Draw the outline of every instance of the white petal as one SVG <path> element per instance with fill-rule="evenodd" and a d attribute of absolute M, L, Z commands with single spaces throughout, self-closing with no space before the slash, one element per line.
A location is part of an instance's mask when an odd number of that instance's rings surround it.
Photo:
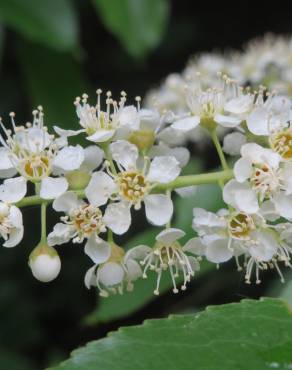
<path fill-rule="evenodd" d="M 74 227 L 71 226 L 66 224 L 61 223 L 57 223 L 54 227 L 52 232 L 48 235 L 47 239 L 48 243 L 49 246 L 60 245 L 69 242 L 70 240 L 73 236 L 75 232 Z"/>
<path fill-rule="evenodd" d="M 254 257 L 257 260 L 264 261 L 268 261 L 272 259 L 272 258 L 275 254 L 277 250 L 278 246 L 277 242 L 271 233 L 262 231 L 255 231 L 251 233 L 251 238 L 252 238 L 258 242 L 258 244 L 254 245 L 251 244 L 250 248 L 249 246 L 249 252 L 253 258 Z"/>
<path fill-rule="evenodd" d="M 143 260 L 148 254 L 152 252 L 152 249 L 148 246 L 144 245 L 140 245 L 133 248 L 132 248 L 128 251 L 127 252 L 124 258 L 125 262 L 128 263 L 126 262 L 130 259 L 138 260 Z"/>
<path fill-rule="evenodd" d="M 242 157 L 248 158 L 252 163 L 259 164 L 264 164 L 266 163 L 275 168 L 278 168 L 279 164 L 282 159 L 280 155 L 279 154 L 274 152 L 270 149 L 265 148 L 255 143 L 247 143 L 243 145 L 241 149 L 241 153 Z"/>
<path fill-rule="evenodd" d="M 258 212 L 259 206 L 256 194 L 250 187 L 248 183 L 240 183 L 235 180 L 230 180 L 224 187 L 223 192 L 223 196 L 224 202 L 243 212 L 253 213 Z"/>
<path fill-rule="evenodd" d="M 54 157 L 53 165 L 57 167 L 66 171 L 71 171 L 79 168 L 84 160 L 84 152 L 83 148 L 79 145 L 75 146 L 71 146 L 65 147 L 59 151 L 55 158 Z"/>
<path fill-rule="evenodd" d="M 198 188 L 194 185 L 195 186 L 189 186 L 175 189 L 176 193 L 180 195 L 183 198 L 187 198 L 192 196 L 196 193 Z"/>
<path fill-rule="evenodd" d="M 241 123 L 242 119 L 236 117 L 224 115 L 218 114 L 216 114 L 214 118 L 214 121 L 218 123 L 220 125 L 227 128 L 233 128 L 237 126 Z"/>
<path fill-rule="evenodd" d="M 68 188 L 68 183 L 66 179 L 64 178 L 55 178 L 49 177 L 42 180 L 40 190 L 40 197 L 44 199 L 53 199 L 58 197 L 65 192 Z"/>
<path fill-rule="evenodd" d="M 206 250 L 206 246 L 202 243 L 201 239 L 197 237 L 190 239 L 184 246 L 183 248 L 182 248 L 184 252 L 187 252 L 192 253 L 192 254 L 201 256 L 205 254 Z"/>
<path fill-rule="evenodd" d="M 240 183 L 245 181 L 251 177 L 252 173 L 252 162 L 247 158 L 241 158 L 235 163 L 234 168 L 234 174 L 237 181 L 240 182 Z"/>
<path fill-rule="evenodd" d="M 112 155 L 113 159 L 118 163 L 122 165 L 126 170 L 131 169 L 135 169 L 136 167 L 136 162 L 138 158 L 138 150 L 136 146 L 124 140 L 119 140 L 115 142 L 110 144 L 110 148 Z"/>
<path fill-rule="evenodd" d="M 171 200 L 168 196 L 160 194 L 152 194 L 154 195 L 149 195 L 144 199 L 145 205 L 145 210 L 147 219 L 154 225 L 161 226 L 167 223 L 171 219 L 173 212 L 173 204 Z"/>
<path fill-rule="evenodd" d="M 225 136 L 223 140 L 223 148 L 224 152 L 230 155 L 239 155 L 242 145 L 246 143 L 246 138 L 244 134 L 238 132 L 234 132 Z"/>
<path fill-rule="evenodd" d="M 230 113 L 236 114 L 240 115 L 246 113 L 252 108 L 254 99 L 253 95 L 242 95 L 242 96 L 229 100 L 225 106 L 224 105 L 224 110 Z"/>
<path fill-rule="evenodd" d="M 273 202 L 275 205 L 276 212 L 281 216 L 289 220 L 292 220 L 292 195 L 285 195 L 281 193 L 282 194 L 280 194 L 273 198 Z"/>
<path fill-rule="evenodd" d="M 66 192 L 54 200 L 53 205 L 53 209 L 58 212 L 62 212 L 69 213 L 70 210 L 78 207 L 84 202 L 78 198 L 76 194 L 76 193 L 69 191 L 70 192 Z"/>
<path fill-rule="evenodd" d="M 87 270 L 87 271 L 84 278 L 84 283 L 88 290 L 92 286 L 96 286 L 96 276 L 95 271 L 97 267 L 95 264 L 94 266 L 93 266 Z"/>
<path fill-rule="evenodd" d="M 197 116 L 190 116 L 192 117 L 187 117 L 179 120 L 173 123 L 171 126 L 173 129 L 178 130 L 182 132 L 186 133 L 191 130 L 195 128 L 199 125 L 200 121 L 200 118 Z"/>
<path fill-rule="evenodd" d="M 85 190 L 85 194 L 88 199 L 90 203 L 96 206 L 100 206 L 106 204 L 109 198 L 117 189 L 116 185 L 111 177 L 107 174 L 101 171 L 92 174 L 91 180 Z"/>
<path fill-rule="evenodd" d="M 167 228 L 158 234 L 155 239 L 159 242 L 160 242 L 167 246 L 172 244 L 177 240 L 185 236 L 185 232 L 179 229 L 173 228 Z"/>
<path fill-rule="evenodd" d="M 286 162 L 284 165 L 283 171 L 283 175 L 285 186 L 285 191 L 287 195 L 291 195 L 292 193 L 292 163 L 290 162 Z"/>
<path fill-rule="evenodd" d="M 108 260 L 111 254 L 111 249 L 109 244 L 101 239 L 96 237 L 95 235 L 94 235 L 90 237 L 86 243 L 84 251 L 85 251 L 85 254 L 89 256 L 95 264 L 99 264 L 103 263 Z"/>
<path fill-rule="evenodd" d="M 113 203 L 108 205 L 105 212 L 104 217 L 103 219 L 107 227 L 108 227 L 116 234 L 120 235 L 125 233 L 129 229 L 131 222 L 131 216 L 129 204 L 127 203 L 121 202 L 117 202 L 119 203 Z"/>
<path fill-rule="evenodd" d="M 142 270 L 138 262 L 137 262 L 133 260 L 128 260 L 126 263 L 126 265 L 128 276 L 131 281 L 133 281 L 137 279 L 142 276 Z"/>
<path fill-rule="evenodd" d="M 10 156 L 10 150 L 6 149 L 8 148 L 0 147 L 0 170 L 10 170 L 14 168 L 14 167 L 11 161 Z"/>
<path fill-rule="evenodd" d="M 115 262 L 108 262 L 103 265 L 99 267 L 97 275 L 97 277 L 101 284 L 105 286 L 113 286 L 119 284 L 123 281 L 125 273 L 121 265 Z"/>
<path fill-rule="evenodd" d="M 256 135 L 268 135 L 269 133 L 268 120 L 269 119 L 268 112 L 266 109 L 262 108 L 256 108 L 250 115 L 246 120 L 248 128 L 250 132 Z"/>
<path fill-rule="evenodd" d="M 158 112 L 153 110 L 147 109 L 143 109 L 143 108 L 139 110 L 140 124 L 140 129 L 143 130 L 149 130 L 156 131 L 158 127 L 160 124 L 160 116 Z"/>
<path fill-rule="evenodd" d="M 167 183 L 172 181 L 177 177 L 178 177 L 181 170 L 179 163 L 175 158 L 176 157 L 168 156 L 160 156 L 162 157 L 157 157 L 151 162 L 148 174 L 147 173 L 147 178 L 150 182 Z"/>
<path fill-rule="evenodd" d="M 112 138 L 115 133 L 115 130 L 111 130 L 99 129 L 99 130 L 94 133 L 94 134 L 87 137 L 87 140 L 94 142 L 99 143 L 105 142 Z"/>
<path fill-rule="evenodd" d="M 13 205 L 10 207 L 9 214 L 9 220 L 12 225 L 17 228 L 21 228 L 23 225 L 23 219 L 22 214 L 20 210 L 20 209 Z"/>
<path fill-rule="evenodd" d="M 83 129 L 79 130 L 69 130 L 63 129 L 57 126 L 53 126 L 54 129 L 57 134 L 61 137 L 68 137 L 75 136 L 84 131 Z"/>
<path fill-rule="evenodd" d="M 22 177 L 16 177 L 18 178 L 6 179 L 0 187 L 0 200 L 6 202 L 11 203 L 15 203 L 21 200 L 25 195 L 27 191 L 27 184 L 26 180 Z"/>
<path fill-rule="evenodd" d="M 4 243 L 3 242 L 3 246 L 8 248 L 16 246 L 18 244 L 19 244 L 23 237 L 24 230 L 23 226 L 19 227 L 18 227 L 11 230 L 8 240 Z"/>
<path fill-rule="evenodd" d="M 16 175 L 17 174 L 17 170 L 15 168 L 11 168 L 11 169 L 4 170 L 0 170 L 0 178 L 7 179 L 5 178 L 10 178 Z"/>
<path fill-rule="evenodd" d="M 132 129 L 135 130 L 139 129 L 140 118 L 137 110 L 135 106 L 131 105 L 120 109 L 118 115 L 118 119 L 120 126 L 128 126 Z"/>
<path fill-rule="evenodd" d="M 218 238 L 213 241 L 207 246 L 206 251 L 206 258 L 211 262 L 216 263 L 220 263 L 228 261 L 232 256 L 232 252 L 228 249 L 228 239 L 226 238 Z"/>
<path fill-rule="evenodd" d="M 101 165 L 103 158 L 104 153 L 103 152 L 98 146 L 92 145 L 84 149 L 84 160 L 81 165 L 80 169 L 90 172 L 91 172 Z"/>
<path fill-rule="evenodd" d="M 263 215 L 264 218 L 269 221 L 276 221 L 280 216 L 277 212 L 275 206 L 275 204 L 271 201 L 268 200 L 268 201 L 263 202 L 263 203 L 260 208 L 260 214 Z"/>

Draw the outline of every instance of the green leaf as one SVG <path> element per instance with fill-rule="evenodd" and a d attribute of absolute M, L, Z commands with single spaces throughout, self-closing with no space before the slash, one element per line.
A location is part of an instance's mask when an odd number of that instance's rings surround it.
<path fill-rule="evenodd" d="M 259 301 L 247 300 L 237 303 L 209 307 L 205 311 L 195 315 L 175 315 L 165 319 L 145 321 L 141 326 L 121 328 L 116 332 L 110 334 L 108 338 L 97 341 L 91 342 L 84 347 L 73 352 L 71 358 L 51 370 L 87 370 L 91 369 L 148 370 L 160 370 L 164 369 L 173 370 L 255 370 L 292 369 L 292 318 L 290 309 L 284 301 L 266 298 Z"/>
<path fill-rule="evenodd" d="M 156 276 L 153 272 L 146 280 L 142 279 L 135 282 L 134 291 L 123 295 L 117 295 L 106 298 L 100 298 L 97 309 L 85 319 L 85 323 L 90 325 L 124 317 L 136 311 L 157 298 L 152 294 L 156 283 Z M 175 202 L 176 218 L 172 226 L 180 228 L 186 232 L 185 241 L 195 236 L 195 234 L 191 226 L 192 220 L 192 209 L 195 207 L 202 207 L 210 210 L 215 211 L 223 206 L 220 188 L 215 185 L 206 185 L 198 187 L 196 195 L 191 198 L 177 198 Z M 133 237 L 127 244 L 127 249 L 141 244 L 152 245 L 155 238 L 159 231 L 157 228 L 152 228 Z M 166 272 L 161 280 L 160 290 L 161 294 L 167 292 L 172 286 L 171 280 Z M 205 262 L 201 264 L 201 270 L 196 274 L 195 278 L 214 268 L 214 264 Z"/>
<path fill-rule="evenodd" d="M 6 25 L 21 33 L 26 38 L 59 50 L 73 50 L 78 44 L 78 26 L 77 19 L 73 4 L 70 0 L 19 0 L 0 0 L 0 20 Z"/>
<path fill-rule="evenodd" d="M 140 58 L 144 57 L 147 53 L 158 45 L 163 36 L 166 26 L 169 14 L 169 2 L 165 0 L 93 0 L 93 3 L 100 16 L 102 21 L 108 30 L 115 35 L 123 46 L 132 57 Z"/>
<path fill-rule="evenodd" d="M 22 44 L 19 49 L 19 57 L 22 62 L 21 64 L 23 75 L 27 85 L 27 93 L 33 106 L 42 105 L 44 109 L 46 123 L 49 127 L 56 124 L 66 128 L 78 129 L 78 121 L 73 103 L 76 96 L 88 90 L 88 85 L 80 67 L 70 54 L 63 53 L 59 53 L 49 49 L 40 47 L 36 45 Z"/>

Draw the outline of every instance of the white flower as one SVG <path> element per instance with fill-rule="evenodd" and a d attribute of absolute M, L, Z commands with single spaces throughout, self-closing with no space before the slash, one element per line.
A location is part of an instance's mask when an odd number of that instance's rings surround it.
<path fill-rule="evenodd" d="M 2 202 L 0 202 L 0 235 L 4 240 L 3 247 L 13 247 L 17 245 L 22 240 L 24 228 L 23 227 L 22 213 L 16 206 L 12 205 Z"/>
<path fill-rule="evenodd" d="M 269 93 L 267 99 L 263 98 L 264 91 L 261 90 L 256 98 L 255 104 L 254 108 L 249 115 L 246 120 L 247 126 L 250 132 L 255 135 L 268 135 L 272 134 L 276 131 L 278 131 L 289 121 L 291 112 L 291 100 L 283 96 L 275 96 Z"/>
<path fill-rule="evenodd" d="M 0 169 L 0 176 L 6 178 L 9 171 L 12 176 L 18 172 L 21 176 L 16 178 L 6 180 L 1 187 L 0 196 L 1 200 L 13 203 L 22 199 L 26 193 L 26 182 L 40 183 L 40 196 L 45 199 L 52 199 L 66 191 L 68 187 L 67 179 L 63 178 L 54 178 L 49 176 L 60 173 L 60 169 L 64 171 L 71 171 L 79 167 L 84 159 L 84 155 L 82 147 L 78 145 L 76 147 L 70 146 L 61 148 L 57 139 L 47 133 L 47 129 L 43 121 L 43 112 L 41 106 L 33 112 L 34 119 L 32 124 L 28 123 L 26 127 L 22 126 L 16 126 L 14 120 L 14 113 L 10 114 L 14 132 L 8 130 L 1 124 L 6 136 L 6 140 L 1 136 L 1 143 L 5 147 L 1 148 Z"/>
<path fill-rule="evenodd" d="M 165 225 L 170 219 L 173 212 L 173 205 L 171 199 L 167 196 L 163 194 L 150 194 L 151 190 L 160 183 L 167 183 L 174 180 L 180 174 L 180 167 L 178 162 L 173 156 L 167 156 L 155 157 L 149 167 L 149 162 L 144 158 L 143 168 L 139 167 L 138 154 L 138 150 L 136 146 L 125 141 L 121 140 L 111 144 L 110 148 L 114 161 L 116 162 L 120 172 L 107 174 L 101 171 L 93 174 L 90 183 L 84 191 L 91 204 L 98 206 L 106 204 L 109 199 L 119 201 L 119 207 L 124 207 L 124 212 L 122 215 L 125 223 L 128 222 L 128 227 L 131 221 L 130 208 L 133 205 L 135 209 L 140 209 L 142 201 L 144 202 L 147 220 L 156 225 Z"/>
<path fill-rule="evenodd" d="M 234 256 L 239 270 L 242 269 L 237 258 L 241 255 L 245 256 L 246 277 L 246 282 L 249 283 L 255 266 L 256 283 L 260 283 L 259 275 L 259 271 L 268 269 L 270 267 L 276 267 L 281 279 L 283 278 L 278 265 L 278 261 L 284 261 L 287 266 L 289 264 L 291 248 L 281 241 L 275 229 L 272 225 L 268 225 L 265 220 L 259 213 L 251 215 L 243 212 L 222 210 L 218 213 L 222 216 L 213 214 L 204 210 L 200 211 L 195 208 L 193 224 L 193 228 L 198 232 L 200 238 L 196 239 L 196 248 L 197 254 L 205 255 L 209 261 L 218 264 L 229 260 Z M 208 230 L 207 219 L 211 220 L 209 229 Z"/>
<path fill-rule="evenodd" d="M 94 261 L 95 265 L 88 270 L 85 276 L 85 284 L 88 289 L 92 286 L 97 286 L 101 296 L 106 297 L 111 293 L 117 293 L 123 294 L 124 288 L 125 286 L 127 291 L 133 290 L 133 283 L 142 273 L 141 269 L 138 263 L 132 260 L 126 261 L 124 256 L 125 254 L 124 250 L 120 247 L 112 243 L 110 244 L 107 243 L 110 250 L 110 255 L 107 260 L 100 262 Z"/>
<path fill-rule="evenodd" d="M 239 126 L 253 106 L 253 95 L 246 93 L 232 80 L 223 75 L 222 80 L 222 88 L 207 89 L 205 92 L 200 89 L 195 89 L 189 88 L 187 92 L 187 104 L 192 115 L 181 118 L 172 124 L 172 126 L 175 130 L 187 133 L 196 128 L 200 124 L 205 127 L 210 128 L 217 124 L 224 127 L 231 128 Z"/>
<path fill-rule="evenodd" d="M 49 246 L 64 244 L 71 240 L 75 243 L 82 243 L 86 238 L 85 253 L 91 257 L 97 263 L 101 263 L 108 259 L 110 252 L 108 244 L 99 237 L 99 233 L 105 233 L 109 227 L 115 234 L 121 234 L 127 231 L 128 227 L 128 222 L 123 219 L 124 212 L 123 203 L 109 204 L 103 215 L 101 210 L 96 206 L 88 203 L 78 198 L 74 192 L 66 192 L 53 201 L 53 208 L 59 212 L 65 212 L 66 216 L 61 217 L 61 221 L 55 225 L 53 231 L 49 234 L 47 239 Z M 126 207 L 126 212 L 129 210 Z"/>
<path fill-rule="evenodd" d="M 144 266 L 143 274 L 143 278 L 147 278 L 147 274 L 148 270 L 154 270 L 157 274 L 157 281 L 154 293 L 158 296 L 161 277 L 164 271 L 168 270 L 172 281 L 174 293 L 178 293 L 178 291 L 176 279 L 182 274 L 183 280 L 180 290 L 185 290 L 187 284 L 198 270 L 200 268 L 198 260 L 195 256 L 197 253 L 194 239 L 189 240 L 183 247 L 178 241 L 185 235 L 185 232 L 179 229 L 169 228 L 164 230 L 156 236 L 156 242 L 153 248 L 143 245 L 138 246 L 128 251 L 125 257 L 125 262 L 134 261 L 139 261 L 142 266 Z"/>
<path fill-rule="evenodd" d="M 112 139 L 116 134 L 119 135 L 123 133 L 123 131 L 134 130 L 139 128 L 140 120 L 139 112 L 135 106 L 125 106 L 126 98 L 126 93 L 122 92 L 119 102 L 113 100 L 109 91 L 106 94 L 105 110 L 102 109 L 101 100 L 102 91 L 98 88 L 97 93 L 97 104 L 94 106 L 90 106 L 87 101 L 88 97 L 87 93 L 82 95 L 82 99 L 78 97 L 76 98 L 75 103 L 77 115 L 82 129 L 76 131 L 72 130 L 65 130 L 55 127 L 55 131 L 62 137 L 75 136 L 82 132 L 86 133 L 88 140 L 93 142 L 100 143 L 106 142 Z"/>

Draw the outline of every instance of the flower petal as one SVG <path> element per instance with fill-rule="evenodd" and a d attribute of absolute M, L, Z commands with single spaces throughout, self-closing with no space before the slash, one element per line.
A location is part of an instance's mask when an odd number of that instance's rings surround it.
<path fill-rule="evenodd" d="M 252 173 L 252 162 L 247 158 L 241 158 L 235 163 L 234 168 L 234 174 L 237 181 L 241 183 L 245 181 L 251 177 Z"/>
<path fill-rule="evenodd" d="M 171 200 L 168 196 L 160 194 L 152 194 L 154 195 L 149 195 L 144 199 L 145 205 L 145 210 L 148 221 L 157 226 L 161 226 L 167 223 L 171 219 L 173 212 L 173 204 Z"/>
<path fill-rule="evenodd" d="M 190 131 L 198 126 L 200 122 L 200 118 L 197 116 L 190 116 L 192 117 L 188 117 L 180 119 L 172 124 L 171 127 L 176 130 L 186 133 Z"/>
<path fill-rule="evenodd" d="M 97 267 L 96 265 L 95 265 L 88 269 L 84 277 L 84 283 L 88 290 L 92 286 L 96 286 L 96 275 L 95 271 Z"/>
<path fill-rule="evenodd" d="M 237 126 L 241 123 L 242 119 L 237 117 L 230 116 L 218 114 L 216 114 L 214 118 L 214 121 L 220 125 L 227 128 L 233 128 Z"/>
<path fill-rule="evenodd" d="M 93 173 L 90 181 L 88 185 L 85 190 L 85 194 L 88 199 L 90 203 L 96 206 L 100 206 L 106 204 L 109 198 L 117 189 L 116 185 L 111 177 L 107 174 L 101 171 Z"/>
<path fill-rule="evenodd" d="M 175 157 L 169 156 L 160 156 L 162 157 L 157 157 L 151 162 L 148 174 L 147 173 L 147 178 L 150 182 L 167 183 L 172 181 L 177 177 L 179 176 L 181 169 L 179 163 L 176 159 Z"/>
<path fill-rule="evenodd" d="M 104 217 L 103 219 L 107 227 L 108 227 L 116 234 L 120 235 L 125 233 L 129 229 L 131 222 L 131 216 L 129 204 L 124 202 L 120 202 L 116 203 L 113 203 L 108 205 L 105 212 Z"/>
<path fill-rule="evenodd" d="M 88 240 L 86 243 L 84 251 L 85 251 L 85 254 L 89 256 L 95 264 L 100 264 L 106 262 L 109 258 L 111 254 L 111 249 L 109 243 L 106 242 L 99 238 L 98 238 L 94 235 L 92 235 Z"/>
<path fill-rule="evenodd" d="M 136 162 L 138 158 L 138 150 L 136 146 L 124 140 L 118 140 L 110 145 L 110 149 L 114 160 L 127 170 L 136 168 Z"/>
<path fill-rule="evenodd" d="M 86 171 L 91 172 L 101 165 L 103 158 L 104 153 L 103 152 L 98 146 L 92 145 L 84 149 L 84 159 L 81 165 L 80 169 Z"/>
<path fill-rule="evenodd" d="M 254 110 L 249 116 L 246 121 L 249 131 L 255 135 L 269 135 L 269 116 L 268 111 L 264 108 L 259 107 L 259 108 L 254 109 Z"/>
<path fill-rule="evenodd" d="M 27 182 L 25 178 L 21 177 L 17 177 L 17 178 L 8 179 L 4 180 L 3 184 L 0 187 L 0 200 L 6 202 L 11 203 L 15 203 L 21 200 L 25 195 L 27 191 Z"/>
<path fill-rule="evenodd" d="M 68 188 L 68 183 L 66 179 L 64 178 L 55 178 L 49 177 L 42 180 L 40 190 L 40 197 L 44 199 L 52 199 L 56 198 L 65 192 Z"/>
<path fill-rule="evenodd" d="M 11 230 L 8 240 L 4 243 L 3 242 L 3 246 L 8 248 L 16 246 L 18 244 L 19 244 L 23 237 L 24 230 L 23 226 L 19 227 L 18 227 Z"/>
<path fill-rule="evenodd" d="M 158 234 L 155 239 L 159 242 L 163 243 L 164 245 L 168 246 L 172 244 L 177 240 L 185 236 L 185 232 L 179 229 L 173 228 L 167 228 Z"/>
<path fill-rule="evenodd" d="M 52 232 L 48 235 L 47 239 L 48 243 L 49 246 L 60 245 L 69 242 L 70 240 L 73 236 L 75 232 L 74 227 L 71 226 L 63 223 L 57 223 L 54 227 Z"/>
<path fill-rule="evenodd" d="M 201 256 L 205 254 L 206 250 L 206 245 L 204 245 L 199 237 L 195 237 L 191 239 L 190 239 L 182 248 L 184 252 L 187 252 L 192 253 L 192 254 Z"/>
<path fill-rule="evenodd" d="M 55 166 L 63 170 L 67 171 L 71 171 L 79 168 L 84 160 L 84 152 L 83 148 L 79 145 L 75 146 L 71 146 L 65 147 L 59 151 L 55 158 L 54 157 L 53 166 Z"/>
<path fill-rule="evenodd" d="M 108 262 L 98 268 L 97 277 L 101 284 L 102 284 L 107 287 L 113 286 L 119 284 L 123 281 L 125 274 L 125 273 L 121 265 L 115 262 Z"/>
<path fill-rule="evenodd" d="M 239 155 L 241 147 L 246 143 L 246 139 L 245 135 L 239 132 L 233 132 L 231 133 L 226 135 L 223 140 L 223 151 L 228 154 L 231 155 Z"/>
<path fill-rule="evenodd" d="M 93 134 L 87 137 L 87 140 L 98 143 L 105 142 L 112 138 L 115 133 L 115 130 L 110 130 L 100 129 Z"/>
<path fill-rule="evenodd" d="M 228 261 L 233 255 L 230 249 L 228 249 L 228 239 L 226 238 L 216 238 L 218 239 L 214 239 L 211 243 L 207 245 L 206 250 L 206 258 L 211 262 L 216 263 L 220 263 Z"/>
<path fill-rule="evenodd" d="M 54 200 L 53 205 L 53 209 L 58 212 L 62 212 L 69 213 L 70 210 L 78 207 L 84 202 L 77 197 L 76 193 L 69 191 L 64 193 Z"/>

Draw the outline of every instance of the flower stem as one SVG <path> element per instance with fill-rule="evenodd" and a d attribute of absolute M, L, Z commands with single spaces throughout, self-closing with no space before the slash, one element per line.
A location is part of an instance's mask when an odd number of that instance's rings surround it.
<path fill-rule="evenodd" d="M 215 146 L 220 159 L 220 160 L 223 170 L 228 170 L 229 168 L 219 140 L 218 137 L 216 130 L 217 129 L 214 129 L 210 131 L 210 134 L 213 142 Z"/>
<path fill-rule="evenodd" d="M 42 202 L 41 205 L 41 242 L 42 244 L 46 244 L 47 240 L 47 235 L 46 220 L 46 216 L 47 202 Z"/>
<path fill-rule="evenodd" d="M 227 170 L 215 172 L 193 175 L 180 176 L 173 181 L 165 184 L 158 184 L 155 188 L 155 192 L 160 191 L 173 190 L 177 188 L 180 188 L 195 185 L 199 185 L 213 183 L 217 183 L 221 181 L 225 182 L 233 178 L 233 172 L 231 169 L 227 169 Z M 15 204 L 18 207 L 23 207 L 36 205 L 40 205 L 45 203 L 46 205 L 53 202 L 53 200 L 46 200 L 42 199 L 38 194 L 33 196 L 29 196 L 24 198 L 20 201 Z M 75 191 L 76 195 L 80 198 L 85 198 L 85 194 L 84 189 Z"/>

